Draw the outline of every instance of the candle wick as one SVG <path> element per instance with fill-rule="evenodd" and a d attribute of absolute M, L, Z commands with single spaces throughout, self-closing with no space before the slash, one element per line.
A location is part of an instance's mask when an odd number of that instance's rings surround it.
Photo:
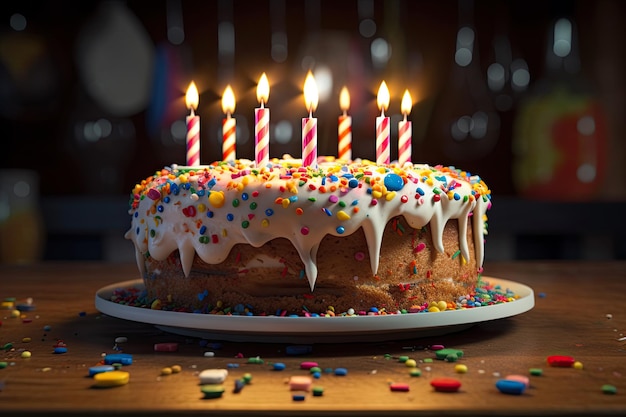
<path fill-rule="evenodd" d="M 194 109 L 192 106 L 190 109 L 190 117 L 195 117 L 195 114 Z"/>
<path fill-rule="evenodd" d="M 309 118 L 312 118 L 312 108 L 310 108 L 309 111 Z"/>
<path fill-rule="evenodd" d="M 346 117 L 347 115 L 347 110 L 343 110 L 343 116 Z"/>
<path fill-rule="evenodd" d="M 260 108 L 263 109 L 264 107 L 264 100 L 261 100 L 261 101 L 260 105 L 261 104 Z"/>
<path fill-rule="evenodd" d="M 404 113 L 404 121 L 406 124 L 407 120 L 407 115 L 408 114 Z"/>
<path fill-rule="evenodd" d="M 227 119 L 231 119 L 231 112 L 227 112 Z M 406 115 L 405 118 L 406 120 Z"/>
<path fill-rule="evenodd" d="M 381 107 L 381 117 L 385 117 L 384 111 L 384 107 Z"/>

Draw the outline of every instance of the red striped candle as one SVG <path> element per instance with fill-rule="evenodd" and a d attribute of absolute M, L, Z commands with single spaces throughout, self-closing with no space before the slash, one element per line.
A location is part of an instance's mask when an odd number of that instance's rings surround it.
<path fill-rule="evenodd" d="M 349 161 L 352 159 L 351 145 L 352 139 L 352 117 L 347 115 L 347 111 L 350 106 L 350 98 L 349 93 L 346 87 L 343 87 L 340 94 L 340 107 L 343 112 L 344 113 L 338 117 L 338 157 L 340 160 Z"/>
<path fill-rule="evenodd" d="M 227 117 L 222 120 L 222 154 L 223 152 L 222 161 L 234 161 L 236 158 L 236 119 L 231 116 L 235 108 L 235 97 L 232 89 L 229 84 L 226 88 L 222 97 L 222 108 Z"/>
<path fill-rule="evenodd" d="M 389 91 L 385 82 L 386 81 L 382 81 L 377 97 L 377 102 L 378 106 L 381 111 L 381 116 L 376 118 L 376 163 L 379 165 L 386 165 L 390 164 L 390 119 L 384 115 L 384 111 L 389 107 Z"/>
<path fill-rule="evenodd" d="M 269 83 L 266 74 L 263 73 L 257 86 L 257 98 L 260 104 L 260 108 L 255 108 L 255 162 L 257 167 L 265 167 L 269 161 L 269 132 L 270 114 L 269 109 L 264 107 L 269 97 Z"/>
<path fill-rule="evenodd" d="M 309 118 L 302 118 L 302 166 L 317 168 L 317 119 L 312 117 L 312 113 L 317 108 L 319 97 L 317 87 L 311 71 L 309 71 L 305 80 L 304 87 L 304 96 L 306 108 L 309 112 Z"/>
<path fill-rule="evenodd" d="M 412 123 L 407 120 L 407 115 L 410 113 L 412 105 L 411 98 L 407 89 L 403 96 L 401 104 L 401 110 L 404 116 L 404 120 L 398 123 L 398 164 L 401 166 L 408 162 L 411 162 L 412 148 Z"/>
<path fill-rule="evenodd" d="M 198 166 L 200 162 L 200 117 L 196 115 L 193 110 L 197 108 L 199 99 L 198 95 L 198 91 L 194 82 L 192 81 L 187 89 L 186 100 L 187 108 L 190 109 L 190 114 L 186 119 L 187 130 L 186 139 L 186 162 L 187 166 Z"/>

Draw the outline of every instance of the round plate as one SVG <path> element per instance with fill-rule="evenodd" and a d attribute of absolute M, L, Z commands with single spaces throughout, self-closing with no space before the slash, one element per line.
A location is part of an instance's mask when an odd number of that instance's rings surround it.
<path fill-rule="evenodd" d="M 165 311 L 124 305 L 109 301 L 116 289 L 133 287 L 142 290 L 144 285 L 142 280 L 133 280 L 112 284 L 97 291 L 95 299 L 95 307 L 103 313 L 115 317 L 154 325 L 165 331 L 182 335 L 231 341 L 252 341 L 285 343 L 330 343 L 397 340 L 439 335 L 463 330 L 481 322 L 505 318 L 523 313 L 534 307 L 534 294 L 531 288 L 520 283 L 491 277 L 482 277 L 483 282 L 509 289 L 520 298 L 515 301 L 468 309 L 452 310 L 434 313 L 395 314 L 371 316 L 306 317 L 248 316 L 231 316 Z"/>

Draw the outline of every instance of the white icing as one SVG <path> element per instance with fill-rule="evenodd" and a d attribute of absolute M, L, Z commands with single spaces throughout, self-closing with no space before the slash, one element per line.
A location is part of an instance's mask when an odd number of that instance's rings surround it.
<path fill-rule="evenodd" d="M 470 260 L 467 238 L 468 216 L 472 217 L 476 264 L 482 266 L 485 228 L 484 216 L 491 203 L 488 187 L 476 176 L 459 175 L 460 171 L 419 164 L 412 165 L 379 167 L 368 160 L 346 164 L 325 161 L 321 158 L 318 172 L 299 168 L 300 160 L 274 160 L 270 168 L 256 174 L 253 161 L 241 160 L 236 164 L 194 167 L 195 175 L 184 174 L 190 167 L 172 167 L 170 178 L 160 172 L 135 188 L 131 208 L 132 224 L 125 236 L 135 243 L 138 266 L 144 272 L 143 256 L 147 253 L 156 260 L 163 260 L 178 249 L 184 273 L 189 274 L 196 253 L 205 263 L 216 264 L 226 259 L 234 244 L 243 243 L 258 247 L 275 238 L 288 238 L 300 255 L 310 287 L 314 288 L 317 275 L 316 253 L 325 235 L 347 236 L 362 228 L 367 241 L 373 275 L 377 272 L 384 229 L 389 220 L 402 215 L 410 226 L 417 229 L 429 225 L 436 250 L 444 253 L 442 236 L 445 225 L 451 219 L 458 219 L 461 256 Z M 387 175 L 396 180 L 404 178 L 405 183 L 399 187 L 383 187 Z M 343 175 L 360 175 L 358 186 L 351 189 Z M 223 193 L 223 205 L 219 207 L 212 203 L 210 193 Z M 309 176 L 303 184 L 304 178 L 293 178 L 299 174 Z M 179 187 L 178 194 L 171 193 L 171 187 Z M 281 203 L 280 199 L 289 200 L 289 204 Z M 321 186 L 327 187 L 324 193 L 319 190 Z M 348 216 L 341 217 L 340 211 Z"/>

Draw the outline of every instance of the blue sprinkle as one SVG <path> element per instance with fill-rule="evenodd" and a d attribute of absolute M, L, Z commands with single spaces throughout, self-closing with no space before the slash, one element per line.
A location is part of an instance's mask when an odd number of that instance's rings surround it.
<path fill-rule="evenodd" d="M 286 367 L 286 365 L 285 364 L 281 362 L 278 362 L 273 364 L 273 369 L 277 371 L 281 371 L 285 369 Z"/>
<path fill-rule="evenodd" d="M 227 366 L 227 368 L 239 368 L 239 364 L 237 363 L 228 363 Z"/>
<path fill-rule="evenodd" d="M 170 198 L 171 197 L 167 196 L 163 198 L 163 200 L 165 203 L 169 203 L 170 202 Z"/>
<path fill-rule="evenodd" d="M 338 179 L 338 177 L 334 175 L 330 175 L 329 178 L 331 182 L 336 182 Z"/>
<path fill-rule="evenodd" d="M 458 200 L 457 201 L 460 199 L 460 195 L 457 193 L 455 193 L 453 194 L 454 200 Z"/>
<path fill-rule="evenodd" d="M 419 195 L 424 196 L 425 193 L 424 192 L 419 186 L 416 190 L 416 191 Z"/>
<path fill-rule="evenodd" d="M 248 200 L 249 196 L 247 193 L 243 193 L 241 196 L 242 200 Z"/>
<path fill-rule="evenodd" d="M 197 190 L 196 194 L 199 196 L 204 196 L 206 192 L 206 190 L 202 189 L 201 190 Z"/>
<path fill-rule="evenodd" d="M 207 184 L 208 187 L 211 188 L 215 185 L 217 181 L 216 180 L 215 178 L 212 178 Z"/>
<path fill-rule="evenodd" d="M 162 212 L 164 211 L 164 207 L 162 205 L 158 205 L 160 206 L 157 206 L 157 210 L 158 212 Z"/>
<path fill-rule="evenodd" d="M 104 363 L 108 365 L 111 365 L 116 363 L 120 363 L 123 365 L 128 365 L 132 364 L 133 359 L 131 354 L 117 353 L 115 354 L 109 354 L 105 355 L 104 359 Z"/>
<path fill-rule="evenodd" d="M 268 217 L 273 215 L 274 211 L 271 209 L 269 208 L 265 210 L 265 213 Z"/>
<path fill-rule="evenodd" d="M 338 226 L 336 229 L 337 233 L 342 234 L 345 232 L 345 228 L 342 226 Z"/>
<path fill-rule="evenodd" d="M 326 208 L 322 208 L 322 209 L 325 213 L 328 216 L 332 216 L 332 212 L 328 209 Z"/>
<path fill-rule="evenodd" d="M 170 188 L 170 190 L 171 194 L 176 195 L 178 195 L 180 191 L 178 185 L 174 183 L 171 183 Z"/>
<path fill-rule="evenodd" d="M 60 354 L 67 353 L 68 350 L 67 347 L 55 347 L 54 349 L 54 353 L 56 354 Z"/>
<path fill-rule="evenodd" d="M 203 235 L 205 234 L 207 229 L 206 226 L 203 225 L 203 227 L 202 225 L 199 231 L 200 234 Z"/>
<path fill-rule="evenodd" d="M 348 181 L 348 186 L 351 188 L 357 188 L 358 186 L 358 180 L 354 178 L 353 178 Z"/>
<path fill-rule="evenodd" d="M 226 215 L 228 221 L 233 221 L 234 219 L 234 215 L 232 213 L 228 213 L 227 216 Z"/>
<path fill-rule="evenodd" d="M 297 202 L 298 201 L 298 197 L 296 196 L 290 196 L 289 199 L 290 202 L 293 203 Z"/>
<path fill-rule="evenodd" d="M 312 377 L 315 379 L 320 379 L 321 377 L 321 373 L 318 371 L 316 371 L 312 373 Z"/>
<path fill-rule="evenodd" d="M 371 312 L 378 313 L 379 311 L 377 307 L 371 307 L 370 310 Z"/>
<path fill-rule="evenodd" d="M 303 401 L 305 400 L 305 396 L 301 394 L 294 394 L 292 397 L 293 401 Z"/>
<path fill-rule="evenodd" d="M 351 204 L 353 206 L 359 205 L 358 204 L 358 200 L 353 200 Z"/>
<path fill-rule="evenodd" d="M 346 368 L 336 368 L 334 372 L 336 376 L 343 376 L 347 375 L 348 372 Z"/>
<path fill-rule="evenodd" d="M 213 218 L 214 214 L 212 211 L 207 211 L 207 217 L 209 218 Z"/>
<path fill-rule="evenodd" d="M 404 182 L 402 178 L 398 175 L 393 173 L 390 173 L 385 176 L 384 180 L 384 184 L 386 188 L 390 191 L 398 191 L 402 189 L 404 185 Z"/>

